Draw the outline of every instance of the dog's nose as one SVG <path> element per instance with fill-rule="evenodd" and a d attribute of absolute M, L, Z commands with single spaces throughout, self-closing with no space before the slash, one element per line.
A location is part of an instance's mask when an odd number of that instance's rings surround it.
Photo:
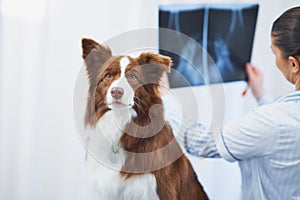
<path fill-rule="evenodd" d="M 113 87 L 111 90 L 111 96 L 116 99 L 121 99 L 124 94 L 124 89 L 119 87 Z"/>

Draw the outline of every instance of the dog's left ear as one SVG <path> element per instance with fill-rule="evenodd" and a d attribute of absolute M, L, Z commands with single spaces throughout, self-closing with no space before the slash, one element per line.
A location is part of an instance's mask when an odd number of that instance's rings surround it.
<path fill-rule="evenodd" d="M 165 71 L 169 73 L 171 69 L 172 63 L 172 59 L 170 57 L 159 54 L 148 52 L 146 53 L 142 53 L 139 57 L 139 63 L 140 65 L 149 64 L 154 64 L 162 66 L 164 70 Z"/>
<path fill-rule="evenodd" d="M 92 50 L 98 46 L 99 46 L 99 44 L 93 40 L 88 38 L 83 38 L 82 41 L 82 58 L 85 59 L 89 54 Z"/>
<path fill-rule="evenodd" d="M 90 83 L 94 83 L 95 80 L 99 72 L 99 69 L 103 67 L 106 62 L 112 57 L 112 53 L 110 49 L 108 47 L 101 45 L 92 39 L 84 38 L 82 40 L 82 57 L 84 60 L 86 66 L 86 70 L 87 70 Z"/>

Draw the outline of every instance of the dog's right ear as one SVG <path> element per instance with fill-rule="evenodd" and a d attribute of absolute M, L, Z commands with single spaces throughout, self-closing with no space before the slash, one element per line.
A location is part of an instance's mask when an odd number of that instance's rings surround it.
<path fill-rule="evenodd" d="M 102 68 L 105 64 L 112 56 L 111 50 L 109 48 L 99 44 L 93 40 L 91 39 L 83 38 L 82 41 L 82 57 L 84 60 L 88 76 L 89 82 L 88 96 L 86 112 L 85 117 L 85 126 L 89 125 L 91 126 L 95 126 L 97 120 L 96 116 L 95 103 L 95 93 L 98 82 L 97 78 Z"/>
<path fill-rule="evenodd" d="M 84 60 L 87 70 L 90 81 L 94 81 L 94 78 L 96 78 L 100 68 L 104 65 L 104 64 L 112 55 L 111 50 L 107 47 L 101 45 L 94 41 L 94 40 L 86 38 L 82 38 L 82 57 Z"/>

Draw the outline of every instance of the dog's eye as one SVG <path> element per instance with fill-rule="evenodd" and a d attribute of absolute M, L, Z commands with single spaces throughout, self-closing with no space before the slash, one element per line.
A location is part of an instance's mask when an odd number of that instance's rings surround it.
<path fill-rule="evenodd" d="M 110 79 L 111 77 L 111 75 L 110 74 L 106 74 L 105 77 L 105 79 Z"/>
<path fill-rule="evenodd" d="M 130 81 L 136 81 L 137 79 L 138 78 L 134 75 L 130 75 L 129 78 Z"/>

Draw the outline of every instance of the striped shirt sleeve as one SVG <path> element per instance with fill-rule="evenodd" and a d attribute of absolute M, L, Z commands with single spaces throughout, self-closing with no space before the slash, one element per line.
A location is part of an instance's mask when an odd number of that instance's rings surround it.
<path fill-rule="evenodd" d="M 218 153 L 215 141 L 212 132 L 208 130 L 205 126 L 198 122 L 191 122 L 189 123 L 183 123 L 188 125 L 187 126 L 183 126 L 183 129 L 181 138 L 183 138 L 183 142 L 184 146 L 188 153 L 194 156 L 210 158 L 216 158 L 220 157 L 219 153 Z"/>
<path fill-rule="evenodd" d="M 217 150 L 215 141 L 212 132 L 207 129 L 204 125 L 198 122 L 193 120 L 181 119 L 181 118 L 176 111 L 174 111 L 170 113 L 169 112 L 167 121 L 168 121 L 172 128 L 175 136 L 180 145 L 191 155 L 199 157 L 212 158 L 219 158 L 220 156 Z"/>

